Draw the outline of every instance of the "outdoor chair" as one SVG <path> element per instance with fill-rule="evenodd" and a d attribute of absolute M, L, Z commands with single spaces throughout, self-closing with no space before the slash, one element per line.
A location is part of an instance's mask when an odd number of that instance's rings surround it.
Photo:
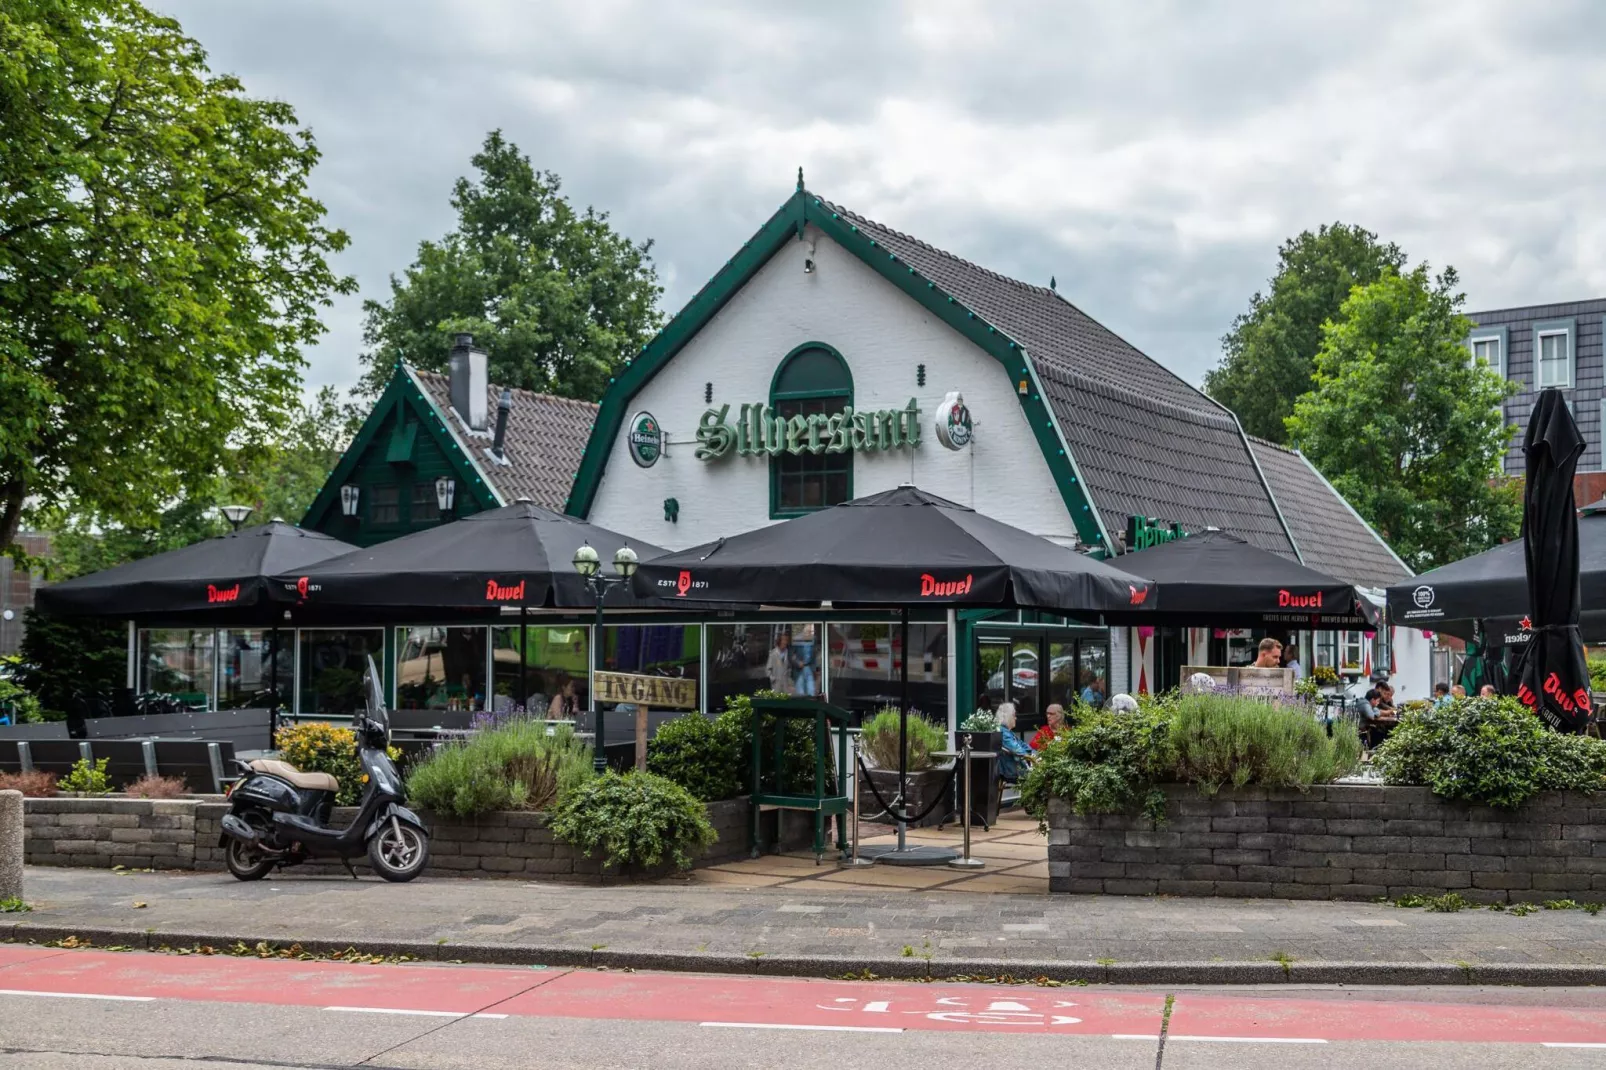
<path fill-rule="evenodd" d="M 183 778 L 191 791 L 221 793 L 227 776 L 226 770 L 231 769 L 236 749 L 231 741 L 154 740 L 159 775 Z"/>
<path fill-rule="evenodd" d="M 29 742 L 29 749 L 34 769 L 53 774 L 59 778 L 67 776 L 79 760 L 89 757 L 84 745 L 75 740 L 56 740 L 35 740 Z"/>
<path fill-rule="evenodd" d="M 0 739 L 0 772 L 14 773 L 21 771 L 21 762 L 18 741 L 13 739 Z"/>
<path fill-rule="evenodd" d="M 121 790 L 129 784 L 145 775 L 155 767 L 154 754 L 148 755 L 145 743 L 138 740 L 102 740 L 92 740 L 89 745 L 94 760 L 107 759 L 106 773 L 111 790 Z"/>

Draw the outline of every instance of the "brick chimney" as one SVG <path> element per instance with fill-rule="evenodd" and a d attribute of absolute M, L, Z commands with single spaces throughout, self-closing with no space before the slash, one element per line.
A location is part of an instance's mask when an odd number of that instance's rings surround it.
<path fill-rule="evenodd" d="M 488 430 L 488 354 L 474 346 L 472 334 L 460 333 L 455 336 L 449 359 L 450 398 L 452 406 L 469 429 L 482 432 Z"/>

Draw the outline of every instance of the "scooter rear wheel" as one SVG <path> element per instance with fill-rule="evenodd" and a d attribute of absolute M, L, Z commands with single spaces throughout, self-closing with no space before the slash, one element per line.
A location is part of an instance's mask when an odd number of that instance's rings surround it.
<path fill-rule="evenodd" d="M 383 825 L 368 842 L 369 860 L 375 872 L 389 882 L 407 882 L 419 875 L 427 865 L 429 853 L 428 835 L 410 825 L 393 820 Z"/>
<path fill-rule="evenodd" d="M 240 841 L 231 838 L 227 847 L 225 860 L 227 868 L 236 879 L 243 881 L 260 880 L 273 870 L 278 863 L 277 859 Z M 242 815 L 246 822 L 261 831 L 265 823 L 255 815 Z"/>

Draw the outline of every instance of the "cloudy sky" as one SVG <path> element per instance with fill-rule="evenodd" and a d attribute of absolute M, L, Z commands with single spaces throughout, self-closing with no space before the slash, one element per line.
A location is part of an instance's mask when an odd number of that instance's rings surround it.
<path fill-rule="evenodd" d="M 449 189 L 488 130 L 499 127 L 542 167 L 561 173 L 570 198 L 606 210 L 631 238 L 652 238 L 668 311 L 674 312 L 790 193 L 800 164 L 812 190 L 986 266 L 1037 283 L 1055 275 L 1069 299 L 1193 382 L 1218 359 L 1220 336 L 1272 271 L 1279 241 L 1326 221 L 1358 222 L 1403 245 L 1413 259 L 1458 268 L 1471 309 L 1606 296 L 1606 6 L 1589 0 L 1512 2 L 1093 3 L 938 0 L 785 3 L 637 0 L 150 0 L 209 48 L 215 69 L 239 74 L 252 93 L 291 101 L 325 153 L 313 187 L 354 242 L 338 266 L 357 276 L 364 297 L 388 294 L 387 276 L 411 263 L 418 241 L 450 230 Z M 359 375 L 360 299 L 345 299 L 329 312 L 327 338 L 310 354 L 309 384 L 350 385 Z"/>

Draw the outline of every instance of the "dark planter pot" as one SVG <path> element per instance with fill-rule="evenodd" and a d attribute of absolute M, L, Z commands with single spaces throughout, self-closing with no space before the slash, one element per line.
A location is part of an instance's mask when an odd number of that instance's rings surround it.
<path fill-rule="evenodd" d="M 910 827 L 927 827 L 951 822 L 954 808 L 951 793 L 953 772 L 951 767 L 941 768 L 909 773 L 907 780 L 910 812 L 917 815 L 931 806 L 930 812 L 918 822 L 912 822 Z M 891 802 L 898 789 L 898 771 L 878 769 L 869 770 L 870 781 L 883 798 Z M 883 808 L 866 787 L 860 791 L 860 815 L 876 814 Z M 945 799 L 932 807 L 933 801 L 940 794 Z"/>

